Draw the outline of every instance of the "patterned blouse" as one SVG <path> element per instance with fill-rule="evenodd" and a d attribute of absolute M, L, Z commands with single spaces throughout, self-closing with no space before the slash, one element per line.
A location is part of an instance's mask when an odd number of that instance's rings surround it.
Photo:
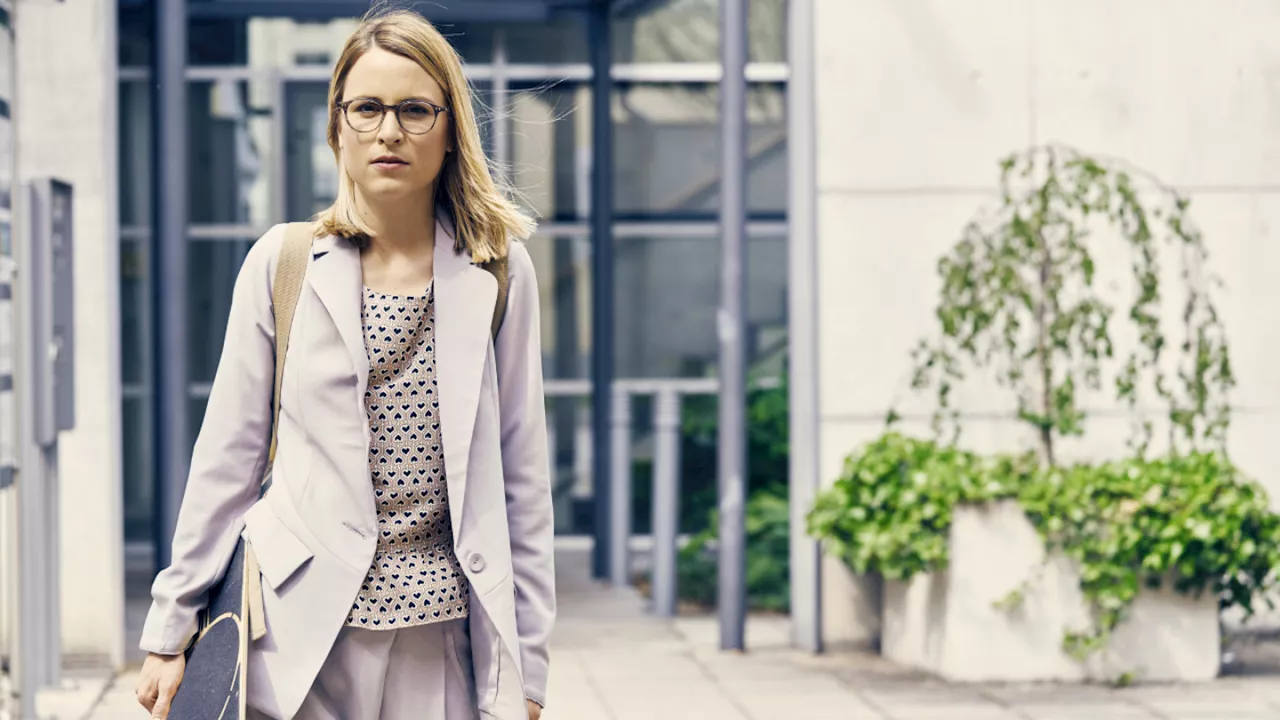
<path fill-rule="evenodd" d="M 423 297 L 405 297 L 381 294 L 365 288 L 362 314 L 370 371 L 365 403 L 372 436 L 369 451 L 369 467 L 377 504 L 379 540 L 372 565 L 345 624 L 373 629 L 394 629 L 465 617 L 469 612 L 468 585 L 454 550 L 442 449 L 434 344 L 433 285 Z"/>

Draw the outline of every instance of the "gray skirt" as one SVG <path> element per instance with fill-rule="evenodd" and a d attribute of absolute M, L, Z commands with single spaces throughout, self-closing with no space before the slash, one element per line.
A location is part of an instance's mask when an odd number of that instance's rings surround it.
<path fill-rule="evenodd" d="M 294 720 L 424 720 L 476 720 L 478 713 L 467 620 L 462 619 L 393 630 L 370 630 L 347 626 L 342 630 Z M 253 660 L 251 651 L 248 678 L 248 720 L 273 719 L 271 701 L 255 702 Z"/>

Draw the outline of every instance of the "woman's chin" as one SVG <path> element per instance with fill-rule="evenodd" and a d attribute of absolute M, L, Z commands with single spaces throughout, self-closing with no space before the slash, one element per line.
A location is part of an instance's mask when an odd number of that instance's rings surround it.
<path fill-rule="evenodd" d="M 423 196 L 429 189 L 429 185 L 413 182 L 407 179 L 388 177 L 370 177 L 356 184 L 360 195 L 368 201 L 377 203 L 398 201 L 406 198 Z"/>

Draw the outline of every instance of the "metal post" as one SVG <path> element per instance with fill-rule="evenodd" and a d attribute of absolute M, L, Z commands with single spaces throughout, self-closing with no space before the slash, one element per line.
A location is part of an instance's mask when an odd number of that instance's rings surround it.
<path fill-rule="evenodd" d="M 42 485 L 45 516 L 43 531 L 46 547 L 43 552 L 44 558 L 44 575 L 46 606 L 43 611 L 45 653 L 44 685 L 56 687 L 62 683 L 62 651 L 60 573 L 61 568 L 60 539 L 60 511 L 57 457 L 57 443 L 43 449 L 44 473 Z"/>
<path fill-rule="evenodd" d="M 656 395 L 654 413 L 654 446 L 652 530 L 653 535 L 652 590 L 655 613 L 660 617 L 675 617 L 677 603 L 677 539 L 679 531 L 679 505 L 681 438 L 681 396 L 674 388 L 664 388 Z"/>
<path fill-rule="evenodd" d="M 153 65 L 156 142 L 155 149 L 154 232 L 152 237 L 150 272 L 152 282 L 155 370 L 153 425 L 156 439 L 155 448 L 156 515 L 155 530 L 156 569 L 164 568 L 170 563 L 171 544 L 188 471 L 191 438 L 188 419 L 187 314 L 187 142 L 187 90 L 185 80 L 187 44 L 186 0 L 155 0 L 154 51 Z"/>
<path fill-rule="evenodd" d="M 821 632 L 820 547 L 806 532 L 806 512 L 812 505 L 819 483 L 819 439 L 817 256 L 816 220 L 817 216 L 815 88 L 816 61 L 813 48 L 814 0 L 789 0 L 788 33 L 790 77 L 788 85 L 788 133 L 790 164 L 789 259 L 789 384 L 790 450 L 789 465 L 791 610 L 793 643 L 801 649 L 816 653 L 822 650 Z"/>
<path fill-rule="evenodd" d="M 17 383 L 19 409 L 17 490 L 18 494 L 18 659 L 17 666 L 22 720 L 36 720 L 36 690 L 45 684 L 49 660 L 44 653 L 49 650 L 44 612 L 49 602 L 49 586 L 45 581 L 45 570 L 49 564 L 45 555 L 45 489 L 42 485 L 45 475 L 45 458 L 37 439 L 36 389 L 32 383 Z M 17 378 L 32 378 L 36 367 L 37 288 L 33 278 L 35 274 L 35 244 L 32 239 L 32 228 L 31 194 L 24 189 L 14 193 L 14 203 L 19 210 L 17 231 L 14 235 L 18 273 L 15 304 L 18 336 Z"/>
<path fill-rule="evenodd" d="M 721 41 L 723 76 L 721 87 L 721 115 L 722 155 L 720 220 L 722 233 L 721 306 L 718 319 L 720 392 L 719 397 L 719 555 L 718 600 L 721 649 L 730 650 L 745 649 L 745 551 L 744 510 L 746 487 L 745 358 L 745 310 L 744 243 L 746 192 L 746 79 L 747 15 L 746 0 L 721 0 Z"/>
<path fill-rule="evenodd" d="M 632 426 L 630 394 L 627 389 L 614 384 L 612 402 L 611 445 L 612 477 L 610 501 L 610 580 L 616 587 L 626 587 L 630 581 L 629 545 L 631 536 L 632 490 L 631 444 Z"/>
<path fill-rule="evenodd" d="M 599 579 L 610 578 L 609 516 L 611 504 L 609 474 L 611 465 L 609 435 L 610 405 L 614 371 L 614 255 L 612 230 L 613 212 L 613 154 L 611 105 L 612 95 L 610 2 L 598 0 L 588 8 L 588 31 L 592 72 L 592 176 L 591 191 L 592 263 L 592 318 L 593 458 L 594 529 L 593 576 Z"/>

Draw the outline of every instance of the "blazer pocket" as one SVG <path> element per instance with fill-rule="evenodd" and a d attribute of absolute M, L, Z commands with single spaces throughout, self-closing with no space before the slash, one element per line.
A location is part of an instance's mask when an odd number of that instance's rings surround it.
<path fill-rule="evenodd" d="M 273 590 L 277 590 L 295 574 L 313 555 L 312 551 L 281 521 L 264 501 L 259 501 L 246 512 L 245 519 L 248 536 L 253 548 L 263 578 Z"/>

